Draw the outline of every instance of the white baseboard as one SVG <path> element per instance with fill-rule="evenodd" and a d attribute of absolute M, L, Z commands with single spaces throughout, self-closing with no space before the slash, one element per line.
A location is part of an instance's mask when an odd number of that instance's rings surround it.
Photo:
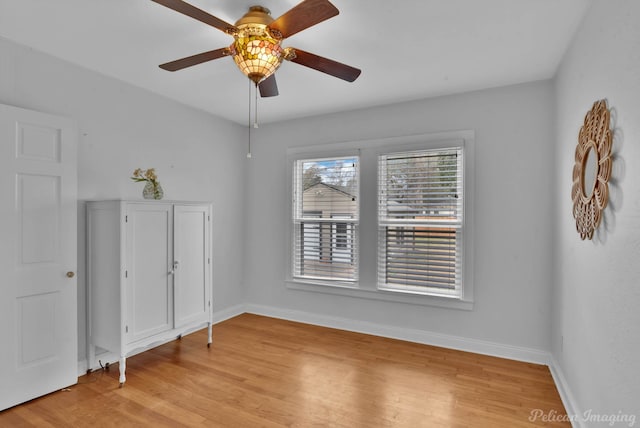
<path fill-rule="evenodd" d="M 246 312 L 246 304 L 239 304 L 234 306 L 217 311 L 214 310 L 213 317 L 213 323 L 214 325 L 221 322 L 239 315 Z"/>
<path fill-rule="evenodd" d="M 117 354 L 105 351 L 96 355 L 96 361 L 100 360 L 102 364 L 114 364 L 118 362 L 119 358 Z M 78 361 L 78 377 L 82 376 L 86 374 L 88 369 L 89 369 L 88 365 L 88 361 L 86 358 Z M 91 367 L 91 370 L 95 370 L 99 368 L 99 366 L 94 366 L 96 367 Z"/>
<path fill-rule="evenodd" d="M 419 343 L 481 354 L 538 364 L 549 365 L 551 355 L 545 351 L 456 336 L 448 335 L 422 330 L 404 328 L 384 325 L 338 317 L 315 314 L 294 310 L 251 304 L 245 305 L 245 311 L 249 313 L 334 328 Z"/>
<path fill-rule="evenodd" d="M 240 304 L 218 311 L 214 311 L 213 320 L 214 325 L 246 312 L 294 321 L 390 338 L 476 353 L 538 364 L 549 365 L 554 373 L 549 353 L 539 350 L 456 336 L 448 335 L 422 330 L 410 329 L 354 320 L 346 318 L 328 316 L 293 310 L 253 304 Z M 87 369 L 87 359 L 78 360 L 78 370 L 79 376 L 85 374 Z M 554 374 L 554 380 L 559 381 Z"/>
<path fill-rule="evenodd" d="M 588 428 L 584 420 L 580 417 L 582 414 L 580 409 L 575 400 L 568 383 L 564 375 L 560 365 L 556 359 L 552 354 L 550 358 L 549 368 L 557 389 L 559 393 L 567 414 L 572 417 L 571 422 L 573 428 Z"/>

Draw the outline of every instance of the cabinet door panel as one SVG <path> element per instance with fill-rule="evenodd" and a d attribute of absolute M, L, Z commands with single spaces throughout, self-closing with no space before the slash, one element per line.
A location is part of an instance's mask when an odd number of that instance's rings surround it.
<path fill-rule="evenodd" d="M 129 207 L 127 218 L 128 245 L 127 276 L 127 306 L 126 333 L 127 343 L 173 328 L 173 308 L 172 279 L 170 273 L 172 261 L 172 215 L 171 204 L 136 204 Z"/>
<path fill-rule="evenodd" d="M 175 322 L 177 327 L 193 322 L 205 322 L 209 319 L 210 291 L 209 283 L 210 279 L 209 231 L 209 207 L 205 205 L 179 206 L 174 207 L 174 258 L 177 263 L 175 271 Z"/>

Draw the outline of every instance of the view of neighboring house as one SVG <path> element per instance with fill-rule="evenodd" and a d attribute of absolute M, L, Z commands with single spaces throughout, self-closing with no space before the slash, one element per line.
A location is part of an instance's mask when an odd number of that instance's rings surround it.
<path fill-rule="evenodd" d="M 340 222 L 335 220 L 353 219 L 353 213 L 357 211 L 357 204 L 356 197 L 340 187 L 320 182 L 304 189 L 303 195 L 304 219 L 314 218 L 323 219 L 317 222 L 304 221 L 301 225 L 300 241 L 304 251 L 302 255 L 302 274 L 309 275 L 320 274 L 320 266 L 324 263 L 328 263 L 342 265 L 343 269 L 353 269 L 354 255 L 354 224 L 347 222 Z"/>

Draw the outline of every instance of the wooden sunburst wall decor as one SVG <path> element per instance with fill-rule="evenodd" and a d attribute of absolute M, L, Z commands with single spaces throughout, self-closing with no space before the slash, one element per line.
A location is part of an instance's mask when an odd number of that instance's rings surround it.
<path fill-rule="evenodd" d="M 592 239 L 594 232 L 600 224 L 604 210 L 608 202 L 608 182 L 611 176 L 612 162 L 611 154 L 612 142 L 612 132 L 610 128 L 610 112 L 605 99 L 594 102 L 592 109 L 585 116 L 584 123 L 579 132 L 578 141 L 575 152 L 575 164 L 573 170 L 573 183 L 571 195 L 573 202 L 573 215 L 576 221 L 576 227 L 581 239 Z"/>

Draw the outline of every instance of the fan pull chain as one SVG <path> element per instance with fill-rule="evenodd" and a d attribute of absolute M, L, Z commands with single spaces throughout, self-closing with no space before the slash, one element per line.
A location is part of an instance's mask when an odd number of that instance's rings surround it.
<path fill-rule="evenodd" d="M 253 127 L 257 129 L 259 127 L 258 124 L 258 85 L 256 82 L 255 87 L 255 107 L 254 120 Z"/>
<path fill-rule="evenodd" d="M 246 156 L 247 158 L 251 158 L 251 95 L 252 83 L 250 79 L 249 81 L 248 79 L 249 83 L 248 114 L 248 151 Z"/>

